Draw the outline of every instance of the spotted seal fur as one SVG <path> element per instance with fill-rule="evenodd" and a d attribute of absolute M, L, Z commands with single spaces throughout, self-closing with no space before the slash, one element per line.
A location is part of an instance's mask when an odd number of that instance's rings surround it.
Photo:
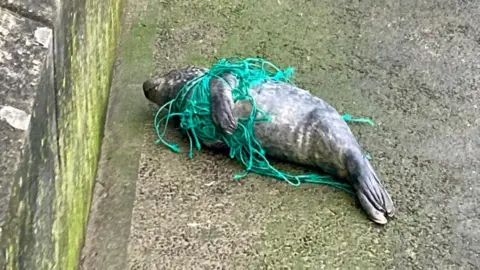
<path fill-rule="evenodd" d="M 255 100 L 258 108 L 270 115 L 272 121 L 260 121 L 255 124 L 255 136 L 262 145 L 268 156 L 300 164 L 316 167 L 346 181 L 352 186 L 361 205 L 370 219 L 376 223 L 381 224 L 387 224 L 387 217 L 392 217 L 394 213 L 393 202 L 350 129 L 339 113 L 329 104 L 305 90 L 288 83 L 273 81 L 268 81 L 251 87 L 250 94 Z M 237 80 L 232 74 L 225 73 L 223 79 L 215 78 L 210 81 L 212 117 L 214 121 L 224 132 L 231 134 L 237 126 L 237 117 L 248 116 L 251 110 L 251 104 L 247 101 L 233 102 L 230 85 L 235 87 Z M 143 90 L 146 98 L 160 107 L 175 97 L 179 90 L 190 80 L 209 70 L 205 68 L 189 66 L 184 68 L 174 69 L 162 75 L 149 79 L 143 83 Z M 226 147 L 221 141 L 206 146 L 219 149 Z"/>

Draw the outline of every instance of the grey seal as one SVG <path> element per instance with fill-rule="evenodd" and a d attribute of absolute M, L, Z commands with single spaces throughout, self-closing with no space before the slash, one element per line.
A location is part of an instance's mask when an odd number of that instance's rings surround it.
<path fill-rule="evenodd" d="M 333 107 L 323 100 L 292 84 L 271 80 L 267 80 L 250 88 L 250 94 L 255 100 L 258 109 L 262 110 L 270 115 L 271 121 L 260 121 L 255 124 L 255 136 L 265 149 L 267 156 L 299 164 L 318 168 L 340 179 L 344 180 L 352 186 L 360 204 L 369 218 L 377 224 L 387 224 L 387 217 L 394 217 L 394 206 L 392 200 L 347 124 L 339 113 Z M 210 79 L 211 111 L 213 122 L 227 134 L 231 134 L 237 127 L 237 117 L 247 117 L 251 111 L 251 102 L 238 101 L 234 103 L 231 91 L 237 84 L 237 79 L 231 73 L 224 73 L 221 78 Z M 207 68 L 188 66 L 181 68 L 175 69 L 145 81 L 142 86 L 145 97 L 156 105 L 161 106 L 173 99 L 186 83 L 208 71 Z M 222 149 L 226 147 L 222 142 L 218 142 L 206 144 L 207 147 Z"/>

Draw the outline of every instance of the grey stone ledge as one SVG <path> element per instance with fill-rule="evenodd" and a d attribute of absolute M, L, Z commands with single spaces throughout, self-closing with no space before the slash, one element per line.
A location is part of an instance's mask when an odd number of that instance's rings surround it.
<path fill-rule="evenodd" d="M 40 22 L 26 18 L 5 8 L 0 8 L 0 237 L 4 223 L 12 188 L 19 166 L 23 158 L 23 152 L 30 129 L 30 120 L 41 79 L 43 75 L 44 66 L 49 55 L 49 46 L 52 46 L 52 30 Z"/>
<path fill-rule="evenodd" d="M 52 26 L 53 24 L 55 0 L 0 0 L 0 7 L 7 9 L 22 16 L 30 19 L 36 21 L 41 22 L 48 26 Z"/>

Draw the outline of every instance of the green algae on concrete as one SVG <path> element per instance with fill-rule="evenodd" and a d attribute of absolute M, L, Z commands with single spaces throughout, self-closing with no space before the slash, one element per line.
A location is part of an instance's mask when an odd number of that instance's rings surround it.
<path fill-rule="evenodd" d="M 103 126 L 122 15 L 123 0 L 84 1 L 64 0 L 57 2 L 56 10 L 54 14 L 55 38 L 49 47 L 50 51 L 42 67 L 43 73 L 37 95 L 33 97 L 35 106 L 32 111 L 29 133 L 26 139 L 22 160 L 11 193 L 8 221 L 2 231 L 0 259 L 5 259 L 5 265 L 0 260 L 0 267 L 8 269 L 77 269 L 80 252 L 83 242 L 99 155 Z"/>
<path fill-rule="evenodd" d="M 126 269 L 127 253 L 131 221 L 131 214 L 135 197 L 135 188 L 142 143 L 143 139 L 142 135 L 145 122 L 152 115 L 144 110 L 147 103 L 141 90 L 143 81 L 147 80 L 152 70 L 152 49 L 155 36 L 158 5 L 155 0 L 127 1 L 125 8 L 129 12 L 125 14 L 122 34 L 120 38 L 121 42 L 118 49 L 117 64 L 113 78 L 106 121 L 100 161 L 89 218 L 85 244 L 82 251 L 81 269 Z"/>
<path fill-rule="evenodd" d="M 77 267 L 81 248 L 84 240 L 84 235 L 91 201 L 93 185 L 97 169 L 101 141 L 103 133 L 103 126 L 107 104 L 117 42 L 122 16 L 122 0 L 108 0 L 100 1 L 89 0 L 85 1 L 63 1 L 60 16 L 56 25 L 65 25 L 56 30 L 57 36 L 65 38 L 56 41 L 56 47 L 60 60 L 63 56 L 64 61 L 56 66 L 58 111 L 57 119 L 59 162 L 59 179 L 56 183 L 55 209 L 56 213 L 53 231 L 55 242 L 55 256 L 54 260 L 58 269 L 73 269 Z"/>

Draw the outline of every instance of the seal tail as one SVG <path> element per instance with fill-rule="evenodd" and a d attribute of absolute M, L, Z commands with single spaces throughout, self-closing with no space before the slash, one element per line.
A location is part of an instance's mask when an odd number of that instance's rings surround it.
<path fill-rule="evenodd" d="M 379 224 L 386 224 L 387 222 L 386 216 L 391 217 L 394 215 L 394 208 L 392 200 L 390 196 L 384 187 L 372 166 L 367 158 L 359 153 L 354 155 L 351 152 L 347 159 L 347 166 L 349 173 L 349 178 L 351 183 L 354 188 L 359 201 L 369 218 Z"/>

